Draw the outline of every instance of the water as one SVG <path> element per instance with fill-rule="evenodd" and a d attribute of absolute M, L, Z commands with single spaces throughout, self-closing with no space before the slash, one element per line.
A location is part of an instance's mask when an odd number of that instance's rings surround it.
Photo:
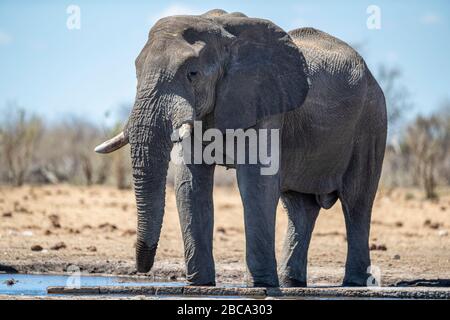
<path fill-rule="evenodd" d="M 120 276 L 105 276 L 71 275 L 27 274 L 0 274 L 0 295 L 47 296 L 47 287 L 54 286 L 72 286 L 76 285 L 82 287 L 129 286 L 184 286 L 185 282 L 155 282 L 148 278 L 136 278 Z M 299 299 L 303 300 L 316 299 L 322 300 L 335 299 L 366 299 L 370 300 L 375 299 L 398 299 L 395 296 L 390 298 L 382 297 L 358 297 L 357 295 L 350 297 L 340 297 L 336 296 L 324 297 L 271 297 L 271 299 Z M 195 299 L 252 299 L 252 297 L 246 296 L 202 296 Z M 182 298 L 179 296 L 169 296 L 165 298 L 177 299 Z M 383 291 L 389 291 L 397 288 L 383 288 Z M 242 284 L 237 286 L 233 284 L 233 287 L 246 287 Z M 224 284 L 223 287 L 231 287 L 231 285 Z M 191 299 L 195 297 L 182 297 L 186 299 Z M 401 288 L 398 290 L 405 290 L 405 288 Z M 164 298 L 162 295 L 157 298 Z M 331 288 L 334 286 L 326 286 Z"/>
<path fill-rule="evenodd" d="M 54 286 L 69 286 L 79 279 L 79 283 L 81 287 L 92 286 L 182 286 L 186 284 L 179 282 L 155 282 L 142 278 L 119 277 L 109 276 L 81 276 L 78 278 L 68 275 L 44 275 L 22 274 L 0 274 L 0 295 L 15 295 L 38 296 L 47 296 L 47 287 Z M 14 285 L 7 285 L 9 280 L 15 281 Z"/>

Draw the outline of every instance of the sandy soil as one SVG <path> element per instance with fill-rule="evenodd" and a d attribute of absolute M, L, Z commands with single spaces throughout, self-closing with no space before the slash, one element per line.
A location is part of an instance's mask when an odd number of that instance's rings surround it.
<path fill-rule="evenodd" d="M 134 252 L 136 217 L 133 190 L 122 191 L 105 186 L 82 187 L 58 185 L 48 186 L 0 187 L 0 270 L 26 272 L 66 272 L 78 267 L 85 273 L 134 274 Z M 388 194 L 379 192 L 374 207 L 370 242 L 374 250 L 371 251 L 372 263 L 376 266 L 383 285 L 389 285 L 401 280 L 450 278 L 450 193 L 445 191 L 438 202 L 423 201 L 418 190 L 396 190 Z M 239 283 L 245 281 L 245 249 L 242 206 L 236 188 L 216 187 L 214 192 L 215 214 L 214 252 L 216 261 L 218 282 L 228 282 Z M 321 212 L 312 239 L 309 262 L 309 284 L 338 284 L 342 281 L 346 251 L 345 227 L 341 208 L 338 202 L 332 209 Z M 181 280 L 184 274 L 183 249 L 173 189 L 169 187 L 167 192 L 166 211 L 156 263 L 151 276 Z M 277 217 L 277 253 L 279 257 L 286 227 L 286 216 L 280 204 Z"/>

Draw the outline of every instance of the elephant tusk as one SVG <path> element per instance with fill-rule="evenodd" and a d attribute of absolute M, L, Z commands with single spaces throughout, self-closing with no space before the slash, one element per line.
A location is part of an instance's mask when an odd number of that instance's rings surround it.
<path fill-rule="evenodd" d="M 189 123 L 185 123 L 180 127 L 179 131 L 179 135 L 181 139 L 184 139 L 190 136 L 191 133 L 193 128 L 192 129 L 192 125 Z"/>
<path fill-rule="evenodd" d="M 191 123 L 184 123 L 180 128 L 176 130 L 172 133 L 171 138 L 172 142 L 179 142 L 186 138 L 188 138 L 191 134 L 193 128 Z"/>
<path fill-rule="evenodd" d="M 95 152 L 104 154 L 112 152 L 117 150 L 129 143 L 128 138 L 129 137 L 124 134 L 124 132 L 122 132 L 117 135 L 111 139 L 106 141 L 99 145 L 94 149 Z"/>

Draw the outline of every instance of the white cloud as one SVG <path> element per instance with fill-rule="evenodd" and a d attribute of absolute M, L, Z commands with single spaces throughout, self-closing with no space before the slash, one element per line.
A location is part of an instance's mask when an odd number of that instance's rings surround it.
<path fill-rule="evenodd" d="M 150 22 L 152 25 L 158 21 L 160 19 L 164 17 L 176 15 L 194 15 L 203 13 L 201 10 L 184 5 L 175 3 L 176 4 L 172 4 L 167 7 L 162 11 L 156 14 L 150 16 Z"/>
<path fill-rule="evenodd" d="M 5 46 L 11 43 L 12 41 L 12 37 L 8 34 L 0 30 L 0 46 Z"/>
<path fill-rule="evenodd" d="M 441 17 L 438 15 L 434 13 L 427 13 L 422 16 L 421 15 L 420 21 L 422 24 L 429 25 L 437 24 L 441 22 Z"/>

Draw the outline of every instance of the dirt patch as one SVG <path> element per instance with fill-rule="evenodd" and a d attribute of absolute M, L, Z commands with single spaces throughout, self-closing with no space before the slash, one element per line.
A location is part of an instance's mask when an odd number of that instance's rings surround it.
<path fill-rule="evenodd" d="M 64 185 L 38 187 L 26 186 L 20 188 L 0 187 L 0 212 L 9 214 L 0 216 L 0 267 L 21 272 L 44 272 L 63 273 L 75 267 L 86 273 L 135 274 L 134 260 L 136 220 L 136 211 L 133 190 L 119 190 L 108 187 L 80 187 Z M 450 204 L 449 192 L 443 192 L 439 201 L 430 202 L 421 200 L 420 194 L 412 190 L 398 190 L 387 195 L 379 192 L 374 207 L 370 241 L 372 261 L 381 275 L 382 284 L 386 285 L 408 280 L 421 279 L 450 279 L 450 210 L 446 210 Z M 214 251 L 218 282 L 244 282 L 246 278 L 243 214 L 239 193 L 236 188 L 216 187 L 214 191 L 215 217 Z M 345 225 L 340 205 L 338 202 L 331 210 L 321 210 L 312 239 L 309 256 L 309 284 L 340 284 L 344 272 L 346 249 Z M 183 248 L 173 189 L 169 187 L 167 191 L 166 212 L 155 266 L 149 276 L 171 279 L 184 279 Z M 281 250 L 287 224 L 286 215 L 280 205 L 278 210 L 276 244 L 278 260 L 281 261 Z M 406 200 L 405 193 L 417 193 L 413 199 Z M 34 246 L 41 246 L 41 251 L 32 251 Z"/>

